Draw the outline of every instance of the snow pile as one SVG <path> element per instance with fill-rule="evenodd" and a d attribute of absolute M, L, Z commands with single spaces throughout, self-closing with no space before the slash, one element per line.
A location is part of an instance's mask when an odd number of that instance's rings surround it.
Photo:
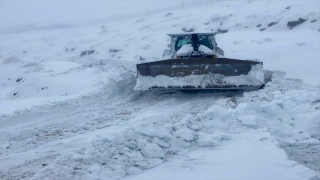
<path fill-rule="evenodd" d="M 207 132 L 204 130 L 200 132 L 187 128 L 192 124 L 192 118 L 183 122 L 178 121 L 173 127 L 171 122 L 166 124 L 162 121 L 156 123 L 166 126 L 170 125 L 172 127 L 160 128 L 150 126 L 138 127 L 120 132 L 111 137 L 105 137 L 93 142 L 93 146 L 82 149 L 72 153 L 67 153 L 53 161 L 50 165 L 44 168 L 31 178 L 35 180 L 47 177 L 52 179 L 56 178 L 75 179 L 83 178 L 84 179 L 95 179 L 104 178 L 117 179 L 126 175 L 134 175 L 142 173 L 143 170 L 155 167 L 166 161 L 174 155 L 182 155 L 188 152 L 188 149 L 199 147 L 216 147 L 225 141 L 230 139 L 230 136 L 222 133 Z M 158 129 L 161 131 L 153 131 Z M 185 125 L 180 124 L 185 122 Z"/>
<path fill-rule="evenodd" d="M 201 45 L 200 45 L 198 50 L 202 52 L 207 55 L 213 55 L 214 54 L 212 49 L 208 48 L 207 46 Z"/>
<path fill-rule="evenodd" d="M 137 90 L 147 90 L 153 87 L 162 87 L 166 88 L 171 87 L 182 88 L 186 86 L 191 86 L 197 88 L 202 88 L 209 87 L 213 85 L 232 85 L 239 86 L 243 85 L 250 86 L 258 86 L 264 84 L 264 74 L 262 65 L 254 65 L 251 69 L 247 75 L 233 76 L 225 76 L 221 74 L 215 74 L 209 73 L 211 74 L 197 75 L 190 75 L 182 77 L 171 77 L 163 75 L 155 76 L 157 77 L 143 76 L 139 75 L 137 79 L 137 83 L 134 89 Z"/>
<path fill-rule="evenodd" d="M 256 132 L 253 130 L 248 130 L 247 132 L 238 134 L 234 137 L 238 140 L 231 140 L 232 143 L 224 145 L 222 149 L 215 149 L 214 151 L 209 149 L 201 149 L 190 152 L 187 156 L 176 158 L 144 173 L 134 176 L 129 176 L 122 179 L 125 180 L 154 179 L 155 175 L 159 179 L 174 180 L 178 177 L 187 180 L 199 179 L 203 180 L 215 178 L 220 179 L 257 179 L 262 180 L 277 179 L 317 179 L 316 175 L 310 176 L 309 172 L 304 167 L 296 166 L 294 162 L 287 159 L 286 154 L 280 149 L 275 147 L 276 141 L 268 132 Z M 265 156 L 260 156 L 260 152 L 264 152 Z M 246 166 L 240 166 L 239 163 L 244 163 Z M 271 165 L 279 163 L 282 162 L 276 166 Z M 237 153 L 234 152 L 236 148 Z M 294 166 L 289 169 L 290 166 Z"/>
<path fill-rule="evenodd" d="M 274 134 L 281 142 L 292 143 L 296 143 L 297 141 L 300 143 L 311 143 L 319 141 L 318 135 L 320 130 L 316 127 L 319 123 L 319 113 L 317 110 L 319 103 L 317 100 L 319 96 L 319 87 L 302 87 L 306 85 L 301 83 L 301 87 L 296 86 L 300 83 L 293 82 L 297 80 L 292 80 L 288 82 L 288 86 L 295 84 L 296 89 L 282 88 L 271 93 L 262 90 L 257 93 L 244 93 L 244 99 L 252 99 L 252 102 L 248 103 L 240 103 L 235 110 L 237 115 L 237 118 L 245 124 L 252 126 L 259 126 L 268 127 L 270 132 Z M 275 90 L 279 84 L 283 80 L 275 78 L 271 82 L 266 85 Z"/>
<path fill-rule="evenodd" d="M 187 45 L 183 45 L 177 52 L 177 56 L 187 56 L 189 53 L 193 51 L 193 48 L 191 44 L 185 44 Z"/>

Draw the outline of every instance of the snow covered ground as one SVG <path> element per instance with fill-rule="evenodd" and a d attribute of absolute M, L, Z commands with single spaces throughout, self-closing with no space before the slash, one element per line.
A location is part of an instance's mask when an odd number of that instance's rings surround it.
<path fill-rule="evenodd" d="M 163 11 L 178 9 L 182 7 L 187 8 L 196 5 L 193 0 L 184 0 L 182 5 L 182 0 L 166 0 L 165 2 L 157 0 L 135 0 L 133 3 L 132 0 L 110 0 L 106 1 L 100 0 L 96 0 L 93 2 L 89 0 L 83 0 L 79 1 L 75 0 L 66 0 L 68 1 L 60 0 L 52 1 L 30 0 L 25 1 L 15 0 L 1 0 L 0 13 L 1 22 L 0 23 L 0 31 L 7 33 L 39 30 L 58 29 L 72 28 L 109 21 L 122 19 L 134 16 L 141 16 Z M 209 0 L 200 0 L 202 4 Z"/>
<path fill-rule="evenodd" d="M 276 147 L 276 140 L 272 138 L 268 132 L 249 130 L 248 131 L 235 135 L 232 139 L 230 143 L 226 144 L 222 147 L 209 148 L 205 149 L 200 149 L 193 151 L 186 155 L 169 161 L 161 165 L 157 168 L 152 169 L 136 176 L 127 176 L 126 180 L 133 179 L 137 180 L 146 179 L 164 179 L 169 180 L 182 179 L 189 180 L 199 179 L 203 180 L 207 179 L 209 180 L 214 178 L 217 179 L 253 179 L 268 180 L 272 179 L 276 180 L 291 179 L 289 180 L 307 178 L 308 170 L 304 167 L 295 165 L 295 162 L 288 160 L 286 154 L 280 149 Z M 153 178 L 156 174 L 157 178 Z"/>
<path fill-rule="evenodd" d="M 73 15 L 66 19 L 56 18 L 49 12 L 42 17 L 25 18 L 35 25 L 24 28 L 23 20 L 14 23 L 9 19 L 14 16 L 7 10 L 14 5 L 9 1 L 1 0 L 1 26 L 8 29 L 1 29 L 0 52 L 0 179 L 189 179 L 309 179 L 313 180 L 320 179 L 320 51 L 320 4 L 319 0 L 297 1 L 248 0 L 210 1 L 185 1 L 185 9 L 181 9 L 179 0 L 165 5 L 157 0 L 158 6 L 149 5 L 150 11 L 145 14 L 145 8 L 129 11 L 117 20 L 110 20 L 118 15 L 112 10 L 104 16 L 101 9 L 82 20 Z M 217 32 L 216 38 L 226 57 L 245 59 L 257 59 L 264 62 L 268 82 L 265 88 L 257 91 L 207 92 L 195 93 L 165 92 L 141 92 L 133 90 L 136 82 L 135 63 L 162 59 L 162 52 L 170 39 L 164 34 L 188 31 Z M 87 13 L 86 7 L 97 7 L 106 2 L 98 1 L 87 6 L 76 6 Z M 45 9 L 38 9 L 34 0 L 29 2 L 30 12 L 36 13 Z M 63 1 L 41 2 L 54 7 L 60 7 Z M 119 1 L 107 1 L 111 7 L 119 7 Z M 148 2 L 140 0 L 138 4 L 130 4 L 132 8 Z M 60 24 L 71 24 L 71 27 L 55 26 Z M 22 7 L 14 4 L 15 11 Z M 46 19 L 53 18 L 52 23 Z"/>

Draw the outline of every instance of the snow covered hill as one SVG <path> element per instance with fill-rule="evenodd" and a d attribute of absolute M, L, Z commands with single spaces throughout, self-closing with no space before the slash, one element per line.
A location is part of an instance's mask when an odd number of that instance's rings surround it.
<path fill-rule="evenodd" d="M 183 5 L 181 0 L 166 0 L 165 2 L 157 0 L 110 0 L 106 1 L 102 0 L 96 0 L 93 2 L 90 0 L 66 0 L 68 1 L 60 0 L 51 1 L 31 0 L 24 1 L 16 0 L 1 0 L 0 13 L 0 31 L 3 33 L 7 33 L 40 30 L 57 29 L 61 29 L 78 27 L 116 20 L 122 19 L 134 16 L 138 17 L 144 15 L 181 8 L 182 7 L 187 8 L 193 6 L 198 6 L 210 0 L 199 0 L 196 4 L 194 0 L 183 0 Z"/>
<path fill-rule="evenodd" d="M 110 20 L 98 12 L 82 21 L 73 16 L 62 23 L 74 23 L 69 27 L 54 26 L 62 22 L 59 18 L 46 25 L 41 17 L 35 22 L 36 26 L 1 31 L 0 48 L 0 179 L 189 179 L 271 179 L 320 179 L 320 88 L 319 84 L 320 76 L 320 4 L 319 0 L 297 1 L 284 0 L 280 1 L 267 0 L 185 1 L 185 8 L 181 9 L 179 0 L 168 4 L 155 7 L 148 5 L 150 12 L 145 13 L 145 9 L 133 11 L 116 20 Z M 258 59 L 264 62 L 268 82 L 265 88 L 257 91 L 215 92 L 207 93 L 188 93 L 174 92 L 170 93 L 134 91 L 136 63 L 161 59 L 163 50 L 167 47 L 169 38 L 165 34 L 190 31 L 201 32 L 217 32 L 216 38 L 220 47 L 225 51 L 226 57 L 245 59 Z M 14 24 L 7 23 L 8 27 L 22 27 L 22 20 Z M 0 8 L 10 7 L 8 1 L 2 0 Z M 111 11 L 108 17 L 116 17 L 116 11 Z M 57 1 L 54 7 L 59 7 L 62 1 Z M 120 7 L 114 1 L 115 5 L 110 7 Z M 89 6 L 97 7 L 99 3 Z"/>

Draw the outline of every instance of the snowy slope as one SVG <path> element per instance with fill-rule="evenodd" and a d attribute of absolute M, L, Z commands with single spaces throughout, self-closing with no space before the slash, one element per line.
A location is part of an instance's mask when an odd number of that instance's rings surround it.
<path fill-rule="evenodd" d="M 0 32 L 7 33 L 39 30 L 58 29 L 72 28 L 82 26 L 126 18 L 128 17 L 146 15 L 153 13 L 158 12 L 181 8 L 182 4 L 186 8 L 196 4 L 191 0 L 184 0 L 184 4 L 179 0 L 166 0 L 166 4 L 158 0 L 135 0 L 134 2 L 131 0 L 110 0 L 106 1 L 100 0 L 96 0 L 93 2 L 89 0 L 83 0 L 79 1 L 75 0 L 57 0 L 53 2 L 52 1 L 32 0 L 23 1 L 17 0 L 1 0 L 0 13 Z M 200 6 L 204 2 L 209 0 L 201 0 Z"/>
<path fill-rule="evenodd" d="M 148 12 L 149 16 L 139 16 L 145 9 L 128 12 L 133 18 L 123 17 L 117 20 L 99 21 L 106 17 L 96 13 L 84 21 L 73 17 L 63 22 L 58 19 L 48 24 L 44 24 L 41 18 L 33 22 L 38 27 L 45 26 L 49 27 L 61 23 L 72 23 L 73 28 L 34 28 L 2 33 L 0 41 L 0 142 L 0 179 L 121 179 L 149 179 L 154 176 L 164 179 L 174 178 L 179 179 L 193 178 L 196 174 L 203 173 L 202 179 L 262 179 L 273 173 L 275 179 L 320 179 L 320 113 L 320 89 L 319 85 L 320 73 L 320 13 L 318 0 L 299 1 L 243 0 L 215 1 L 215 3 L 187 1 L 183 10 L 169 10 L 178 7 L 180 2 L 158 6 Z M 213 31 L 218 33 L 216 37 L 218 44 L 225 52 L 226 57 L 246 59 L 258 59 L 264 62 L 268 81 L 264 89 L 257 91 L 218 92 L 208 93 L 165 93 L 132 91 L 135 84 L 135 64 L 144 61 L 153 61 L 162 58 L 162 52 L 168 43 L 169 38 L 165 34 L 192 30 L 199 32 Z M 306 21 L 290 29 L 288 22 L 299 21 L 299 18 Z M 14 27 L 23 26 L 22 21 L 9 26 Z M 62 1 L 57 1 L 54 7 L 59 7 Z M 111 11 L 109 17 L 117 16 Z M 193 4 L 198 4 L 193 8 L 189 7 Z M 90 6 L 101 6 L 97 3 Z"/>

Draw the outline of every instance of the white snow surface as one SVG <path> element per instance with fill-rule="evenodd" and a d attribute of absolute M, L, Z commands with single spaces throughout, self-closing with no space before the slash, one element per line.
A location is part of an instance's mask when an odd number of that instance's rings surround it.
<path fill-rule="evenodd" d="M 315 180 L 320 179 L 320 85 L 320 44 L 319 39 L 320 17 L 319 0 L 295 1 L 252 0 L 186 1 L 182 10 L 180 1 L 170 5 L 159 0 L 149 12 L 143 4 L 153 4 L 142 0 L 137 3 L 126 2 L 128 7 L 121 6 L 121 1 L 82 1 L 76 6 L 75 1 L 19 1 L 0 0 L 0 11 L 1 24 L 0 45 L 0 179 L 8 180 L 17 179 L 64 179 L 183 179 L 300 179 Z M 255 91 L 209 92 L 188 93 L 176 92 L 139 92 L 133 90 L 136 84 L 136 63 L 158 60 L 162 58 L 162 52 L 170 39 L 164 34 L 177 33 L 190 30 L 197 32 L 228 32 L 215 35 L 219 46 L 224 50 L 226 57 L 240 59 L 255 59 L 263 61 L 266 78 L 266 88 Z M 288 20 L 295 20 L 305 18 L 305 22 L 291 29 L 287 26 Z M 129 13 L 125 16 L 114 19 L 121 8 Z M 250 76 L 262 79 L 262 74 L 252 72 Z M 103 3 L 113 3 L 109 7 L 112 11 L 103 8 Z M 109 17 L 114 20 L 103 21 Z M 24 27 L 25 23 L 34 25 Z M 134 7 L 141 6 L 140 11 Z"/>
<path fill-rule="evenodd" d="M 150 179 L 161 180 L 173 180 L 180 179 L 182 174 L 184 180 L 190 180 L 199 179 L 203 180 L 220 179 L 234 179 L 245 180 L 250 179 L 271 180 L 269 179 L 278 180 L 288 179 L 293 180 L 308 179 L 308 171 L 306 168 L 299 166 L 292 166 L 296 163 L 287 159 L 287 157 L 283 150 L 276 147 L 276 141 L 268 132 L 248 130 L 249 131 L 236 135 L 231 141 L 232 143 L 227 144 L 222 147 L 213 148 L 199 149 L 164 163 L 158 167 L 147 171 L 136 176 L 130 176 L 122 180 L 146 180 Z M 260 152 L 263 152 L 265 156 L 261 156 Z"/>
<path fill-rule="evenodd" d="M 146 15 L 170 10 L 179 9 L 181 6 L 181 0 L 166 0 L 166 4 L 158 0 L 135 0 L 133 3 L 132 0 L 110 0 L 106 1 L 102 0 L 97 0 L 93 3 L 89 0 L 66 0 L 68 1 L 61 0 L 57 0 L 54 2 L 49 1 L 33 0 L 22 1 L 18 0 L 1 0 L 0 13 L 1 20 L 0 25 L 0 31 L 7 33 L 28 31 L 31 30 L 57 29 L 72 28 L 82 26 L 90 25 L 103 22 L 109 22 L 115 20 L 123 19 L 128 17 Z M 185 8 L 194 5 L 193 0 L 184 0 Z M 204 2 L 209 0 L 200 0 Z M 58 9 L 60 13 L 56 13 Z"/>

